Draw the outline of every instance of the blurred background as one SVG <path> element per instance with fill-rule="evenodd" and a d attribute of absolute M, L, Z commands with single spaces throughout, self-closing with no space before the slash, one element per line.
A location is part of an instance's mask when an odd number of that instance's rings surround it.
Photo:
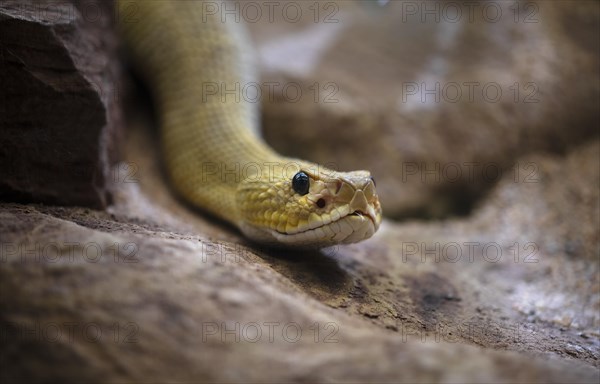
<path fill-rule="evenodd" d="M 464 4 L 453 2 L 364 1 L 321 4 L 316 10 L 314 4 L 281 3 L 280 10 L 273 10 L 273 22 L 247 23 L 257 44 L 262 81 L 282 84 L 272 102 L 266 102 L 264 116 L 266 137 L 279 151 L 325 163 L 333 163 L 344 169 L 369 168 L 377 177 L 379 191 L 387 217 L 398 218 L 412 217 L 437 218 L 468 213 L 501 178 L 512 172 L 519 182 L 537 173 L 534 166 L 519 162 L 519 157 L 536 152 L 562 154 L 574 146 L 598 136 L 598 27 L 598 5 L 593 2 L 479 2 Z M 292 85 L 284 92 L 285 84 L 299 84 L 304 93 L 296 101 Z M 241 5 L 240 12 L 250 21 L 253 17 L 253 7 Z"/>

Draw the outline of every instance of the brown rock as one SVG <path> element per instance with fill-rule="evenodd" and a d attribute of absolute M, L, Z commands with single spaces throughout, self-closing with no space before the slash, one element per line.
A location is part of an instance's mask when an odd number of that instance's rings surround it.
<path fill-rule="evenodd" d="M 597 227 L 598 189 L 588 187 L 598 181 L 598 141 L 572 151 L 568 156 L 535 156 L 526 160 L 539 165 L 536 183 L 515 183 L 508 173 L 470 218 L 443 222 L 384 223 L 376 237 L 359 244 L 314 252 L 276 252 L 254 248 L 236 232 L 193 212 L 173 198 L 159 170 L 159 160 L 147 132 L 132 125 L 126 164 L 136 170 L 128 183 L 120 183 L 115 204 L 107 213 L 82 209 L 9 204 L 0 205 L 0 282 L 1 380 L 6 381 L 225 381 L 320 382 L 324 381 L 597 382 L 600 352 L 598 283 L 597 236 L 587 229 Z M 510 249 L 516 241 L 520 250 L 518 260 Z M 457 260 L 452 243 L 464 252 Z M 494 242 L 503 250 L 500 258 L 496 257 Z M 535 255 L 524 246 L 534 242 Z M 576 249 L 556 246 L 577 243 Z"/>
<path fill-rule="evenodd" d="M 94 2 L 79 2 L 77 7 L 70 2 L 42 1 L 27 2 L 15 1 L 1 1 L 0 9 L 0 198 L 13 200 L 96 207 L 105 207 L 111 200 L 112 175 L 109 167 L 117 160 L 116 141 L 118 133 L 119 111 L 116 104 L 118 93 L 115 85 L 117 61 L 113 60 L 116 40 L 111 27 L 110 3 Z"/>

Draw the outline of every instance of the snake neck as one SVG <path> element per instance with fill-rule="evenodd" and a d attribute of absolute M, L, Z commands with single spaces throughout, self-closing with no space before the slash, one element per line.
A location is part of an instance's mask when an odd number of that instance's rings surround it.
<path fill-rule="evenodd" d="M 198 2 L 144 1 L 124 1 L 118 3 L 121 12 L 134 14 L 135 20 L 121 19 L 120 27 L 134 61 L 150 88 L 159 112 L 162 151 L 171 182 L 179 194 L 194 205 L 207 210 L 221 218 L 234 223 L 238 221 L 235 196 L 238 186 L 257 166 L 262 168 L 266 163 L 279 162 L 283 159 L 265 144 L 257 133 L 258 117 L 257 104 L 246 101 L 240 90 L 253 79 L 251 55 L 237 24 L 223 23 L 217 18 L 207 16 Z"/>
<path fill-rule="evenodd" d="M 235 23 L 223 23 L 218 16 L 211 17 L 203 12 L 203 1 L 150 1 L 120 0 L 118 4 L 122 16 L 133 5 L 135 20 L 120 19 L 123 35 L 155 98 L 160 117 L 162 151 L 173 187 L 188 201 L 237 226 L 250 240 L 292 247 L 321 247 L 341 243 L 352 243 L 371 237 L 381 223 L 381 209 L 375 190 L 374 182 L 368 171 L 336 172 L 308 162 L 281 157 L 264 143 L 257 134 L 257 104 L 246 101 L 241 90 L 253 80 L 248 46 Z"/>

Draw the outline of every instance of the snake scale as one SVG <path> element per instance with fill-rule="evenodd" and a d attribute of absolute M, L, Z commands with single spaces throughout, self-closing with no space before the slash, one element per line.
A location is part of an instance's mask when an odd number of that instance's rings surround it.
<path fill-rule="evenodd" d="M 244 84 L 253 79 L 252 51 L 239 24 L 221 21 L 220 15 L 207 15 L 201 1 L 119 0 L 117 4 L 119 13 L 119 29 L 134 64 L 151 91 L 158 110 L 162 151 L 172 187 L 189 203 L 233 224 L 252 241 L 287 247 L 324 247 L 342 243 L 354 243 L 370 237 L 377 231 L 381 221 L 381 208 L 373 179 L 368 171 L 338 172 L 307 161 L 281 156 L 266 144 L 258 133 L 258 106 L 243 99 L 207 91 L 209 85 L 221 84 L 220 91 L 234 89 L 236 84 Z"/>

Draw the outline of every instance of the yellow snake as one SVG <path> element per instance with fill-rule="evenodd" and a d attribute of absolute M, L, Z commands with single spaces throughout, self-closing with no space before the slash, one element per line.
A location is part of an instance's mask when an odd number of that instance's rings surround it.
<path fill-rule="evenodd" d="M 118 0 L 117 18 L 120 31 L 136 67 L 140 70 L 152 93 L 159 111 L 162 150 L 171 182 L 176 191 L 190 203 L 237 226 L 245 236 L 254 241 L 289 247 L 323 247 L 341 243 L 353 243 L 371 237 L 380 226 L 381 210 L 373 179 L 368 171 L 337 172 L 309 162 L 281 156 L 268 146 L 258 134 L 258 107 L 245 97 L 231 94 L 230 90 L 239 90 L 252 79 L 251 49 L 239 24 L 223 22 L 220 14 L 209 13 L 202 1 Z"/>

